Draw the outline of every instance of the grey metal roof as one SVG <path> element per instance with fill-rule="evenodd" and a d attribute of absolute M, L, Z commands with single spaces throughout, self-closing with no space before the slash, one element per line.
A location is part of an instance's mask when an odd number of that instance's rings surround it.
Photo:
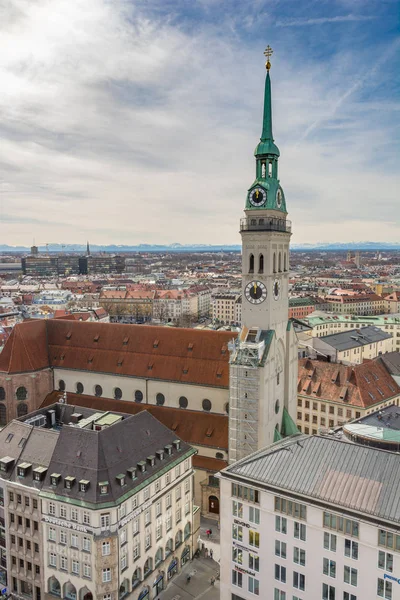
<path fill-rule="evenodd" d="M 246 484 L 257 483 L 322 501 L 332 507 L 345 508 L 386 520 L 396 522 L 397 527 L 400 519 L 400 458 L 399 454 L 327 437 L 300 435 L 277 443 L 227 467 L 221 474 L 241 476 Z"/>
<path fill-rule="evenodd" d="M 367 345 L 391 338 L 393 336 L 377 327 L 371 326 L 361 328 L 320 337 L 319 340 L 321 340 L 337 350 L 342 351 Z"/>
<path fill-rule="evenodd" d="M 385 367 L 389 373 L 393 376 L 400 376 L 400 352 L 389 352 L 379 357 L 378 361 L 382 362 Z"/>

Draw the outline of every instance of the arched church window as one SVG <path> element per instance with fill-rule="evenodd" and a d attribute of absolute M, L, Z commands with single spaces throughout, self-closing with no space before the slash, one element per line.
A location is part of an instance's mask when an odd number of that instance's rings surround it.
<path fill-rule="evenodd" d="M 263 273 L 264 271 L 264 258 L 263 254 L 260 254 L 259 259 L 259 273 Z"/>
<path fill-rule="evenodd" d="M 265 225 L 264 224 L 264 220 L 262 217 L 260 220 L 259 218 L 259 224 L 258 222 L 259 226 Z"/>
<path fill-rule="evenodd" d="M 0 387 L 0 401 L 4 401 L 6 399 L 6 395 L 4 387 Z"/>
<path fill-rule="evenodd" d="M 65 391 L 66 387 L 65 381 L 63 380 L 59 380 L 59 391 Z"/>
<path fill-rule="evenodd" d="M 117 387 L 114 390 L 114 397 L 116 400 L 120 400 L 122 397 L 122 392 L 121 388 Z"/>
<path fill-rule="evenodd" d="M 81 382 L 77 382 L 76 385 L 76 393 L 78 394 L 82 394 L 84 391 L 84 387 L 82 383 Z"/>
<path fill-rule="evenodd" d="M 96 398 L 97 397 L 101 397 L 103 392 L 102 388 L 103 387 L 97 384 L 94 389 Z"/>
<path fill-rule="evenodd" d="M 188 399 L 186 397 L 182 396 L 179 399 L 179 404 L 180 408 L 187 408 L 188 404 Z"/>
<path fill-rule="evenodd" d="M 281 252 L 279 252 L 278 259 L 278 272 L 281 272 L 282 268 L 281 270 Z"/>
<path fill-rule="evenodd" d="M 253 226 L 257 225 L 257 220 L 255 219 L 251 219 L 251 225 Z"/>
<path fill-rule="evenodd" d="M 211 401 L 208 399 L 203 399 L 202 403 L 202 407 L 204 411 L 211 411 L 212 405 L 211 406 Z"/>
<path fill-rule="evenodd" d="M 276 254 L 274 251 L 273 258 L 273 272 L 276 273 Z"/>
<path fill-rule="evenodd" d="M 135 401 L 138 402 L 142 402 L 143 398 L 143 394 L 142 391 L 138 390 L 136 390 L 135 393 Z"/>
<path fill-rule="evenodd" d="M 27 397 L 27 391 L 25 387 L 23 386 L 21 386 L 17 388 L 16 392 L 16 396 L 17 400 L 25 400 Z"/>
<path fill-rule="evenodd" d="M 249 258 L 249 273 L 253 273 L 254 271 L 254 256 L 252 253 Z"/>
<path fill-rule="evenodd" d="M 275 403 L 275 413 L 277 414 L 279 413 L 280 405 L 279 399 L 277 399 Z"/>
<path fill-rule="evenodd" d="M 157 393 L 156 398 L 156 404 L 160 406 L 165 404 L 165 398 L 164 394 L 160 393 Z"/>

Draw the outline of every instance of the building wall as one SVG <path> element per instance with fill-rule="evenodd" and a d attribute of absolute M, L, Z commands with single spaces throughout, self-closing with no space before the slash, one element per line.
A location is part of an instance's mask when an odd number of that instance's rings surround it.
<path fill-rule="evenodd" d="M 78 381 L 84 385 L 84 394 L 95 395 L 95 386 L 100 385 L 103 390 L 103 397 L 114 398 L 115 387 L 119 387 L 122 391 L 122 399 L 131 402 L 135 402 L 135 391 L 140 390 L 143 395 L 142 403 L 157 404 L 156 395 L 162 393 L 165 398 L 165 406 L 179 408 L 179 397 L 185 397 L 188 401 L 188 410 L 203 410 L 202 405 L 203 399 L 210 399 L 212 406 L 210 412 L 215 413 L 226 414 L 226 409 L 229 393 L 227 388 L 218 388 L 182 383 L 178 383 L 153 379 L 146 379 L 77 371 L 60 369 L 56 368 L 54 372 L 54 388 L 58 389 L 60 379 L 65 382 L 67 392 L 76 392 L 76 385 Z"/>
<path fill-rule="evenodd" d="M 388 576 L 392 578 L 393 595 L 387 597 L 398 598 L 398 575 L 400 571 L 400 553 L 379 545 L 379 528 L 398 534 L 393 527 L 386 527 L 384 523 L 367 521 L 360 515 L 351 515 L 330 506 L 318 507 L 307 501 L 301 502 L 306 511 L 304 520 L 275 509 L 275 494 L 260 490 L 260 504 L 240 500 L 244 514 L 239 518 L 233 514 L 233 501 L 239 501 L 231 492 L 231 481 L 222 479 L 221 484 L 222 509 L 221 514 L 221 538 L 227 541 L 221 547 L 221 600 L 243 599 L 250 600 L 256 596 L 249 591 L 250 577 L 258 581 L 259 597 L 264 599 L 265 590 L 269 591 L 269 598 L 290 598 L 312 599 L 323 598 L 323 583 L 334 588 L 335 595 L 326 596 L 338 600 L 345 598 L 344 593 L 353 594 L 355 598 L 364 600 L 377 597 L 378 579 L 383 580 Z M 352 536 L 326 526 L 324 511 L 336 515 L 338 523 L 341 516 L 355 522 Z M 393 571 L 378 567 L 379 551 L 390 552 L 393 558 Z M 250 507 L 260 509 L 259 524 L 250 522 Z M 305 551 L 305 565 L 295 563 L 295 549 Z M 259 533 L 259 547 L 251 546 L 250 531 Z M 353 584 L 345 582 L 345 567 L 353 569 Z M 233 539 L 234 525 L 243 528 L 241 541 Z M 298 574 L 304 576 L 304 590 L 294 586 Z M 328 571 L 335 577 L 324 573 L 324 559 L 335 562 Z M 250 554 L 259 559 L 258 569 L 250 567 Z M 240 574 L 242 578 L 241 587 L 232 583 L 232 578 Z M 350 551 L 358 559 L 346 555 L 346 542 L 352 545 Z M 278 531 L 280 522 L 282 530 L 282 519 L 286 519 L 286 532 Z M 295 523 L 302 526 L 303 531 L 296 537 Z M 239 556 L 234 554 L 235 550 L 242 550 L 241 564 Z M 283 567 L 286 581 L 280 581 Z M 280 494 L 279 499 L 294 500 Z M 286 557 L 279 556 L 283 548 Z"/>
<path fill-rule="evenodd" d="M 20 416 L 17 411 L 23 411 L 25 406 L 28 413 L 37 409 L 43 401 L 47 394 L 53 390 L 53 378 L 51 369 L 46 369 L 32 373 L 8 374 L 0 373 L 0 387 L 4 388 L 5 396 L 5 400 L 0 400 L 0 406 L 3 406 L 0 415 L 6 415 L 6 420 L 1 419 L 1 425 L 5 425 L 9 421 Z M 26 388 L 26 399 L 22 400 L 17 400 L 17 390 L 20 388 Z"/>
<path fill-rule="evenodd" d="M 367 408 L 349 405 L 344 402 L 340 403 L 314 397 L 312 398 L 299 394 L 297 401 L 297 418 L 296 423 L 298 428 L 302 433 L 311 434 L 317 434 L 319 429 L 328 429 L 342 425 L 347 422 L 364 416 L 391 404 L 399 405 L 400 397 L 396 396 L 392 398 L 375 404 Z"/>
<path fill-rule="evenodd" d="M 371 325 L 378 327 L 384 331 L 392 334 L 394 341 L 394 348 L 396 351 L 400 351 L 400 322 L 395 322 L 393 317 L 388 317 L 386 322 L 385 317 L 378 317 L 375 319 L 367 319 L 363 320 L 362 316 L 357 316 L 355 319 L 346 312 L 346 316 L 341 316 L 336 319 L 334 315 L 330 319 L 326 319 L 323 323 L 319 323 L 314 325 L 310 324 L 312 328 L 310 332 L 310 336 L 315 337 L 322 337 L 331 334 L 352 329 L 357 329 Z"/>
<path fill-rule="evenodd" d="M 338 362 L 349 365 L 356 364 L 360 364 L 365 360 L 371 360 L 381 354 L 388 352 L 392 352 L 394 349 L 394 339 L 390 338 L 362 346 L 342 351 L 339 351 L 330 345 L 328 340 L 317 338 L 315 338 L 313 344 L 314 348 L 323 354 L 330 357 L 333 362 Z"/>

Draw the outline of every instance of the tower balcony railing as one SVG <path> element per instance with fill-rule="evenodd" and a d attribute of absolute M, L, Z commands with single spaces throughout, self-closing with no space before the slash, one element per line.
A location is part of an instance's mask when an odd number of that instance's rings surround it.
<path fill-rule="evenodd" d="M 241 219 L 240 224 L 240 231 L 278 231 L 286 233 L 291 233 L 291 221 L 284 219 L 275 218 L 269 217 L 247 217 Z"/>

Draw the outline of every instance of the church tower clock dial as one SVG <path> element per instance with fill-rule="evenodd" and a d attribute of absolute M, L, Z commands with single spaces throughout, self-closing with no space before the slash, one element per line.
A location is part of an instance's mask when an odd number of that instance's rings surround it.
<path fill-rule="evenodd" d="M 272 51 L 269 45 L 265 52 L 267 56 L 262 129 L 260 140 L 255 150 L 255 179 L 246 192 L 244 215 L 240 223 L 240 232 L 242 239 L 242 330 L 230 349 L 229 451 L 229 461 L 233 462 L 287 435 L 289 420 L 292 431 L 297 431 L 295 424 L 297 405 L 297 349 L 294 333 L 288 318 L 289 245 L 291 234 L 291 223 L 287 218 L 286 199 L 279 177 L 278 161 L 281 156 L 272 134 L 272 105 L 270 72 Z"/>

